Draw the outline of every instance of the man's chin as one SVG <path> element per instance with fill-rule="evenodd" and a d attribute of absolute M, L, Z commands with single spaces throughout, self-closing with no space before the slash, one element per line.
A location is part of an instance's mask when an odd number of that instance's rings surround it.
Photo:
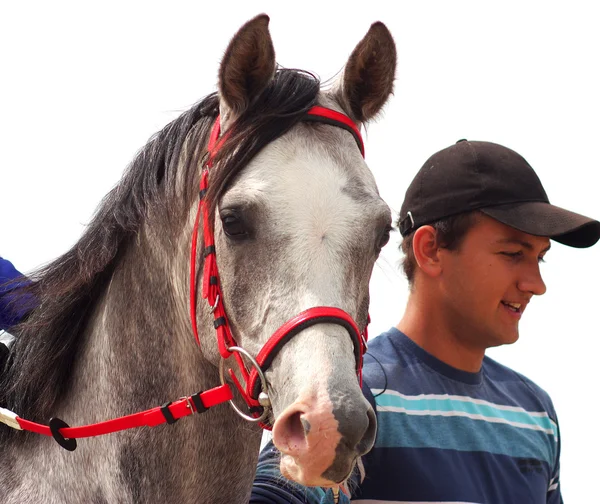
<path fill-rule="evenodd" d="M 517 325 L 514 329 L 504 335 L 505 337 L 503 345 L 504 344 L 512 344 L 518 341 L 519 337 L 519 330 Z"/>
<path fill-rule="evenodd" d="M 498 347 L 504 345 L 509 345 L 513 344 L 518 341 L 519 337 L 519 332 L 517 328 L 513 331 L 506 331 L 501 334 L 497 334 L 490 338 L 487 344 L 487 348 Z"/>

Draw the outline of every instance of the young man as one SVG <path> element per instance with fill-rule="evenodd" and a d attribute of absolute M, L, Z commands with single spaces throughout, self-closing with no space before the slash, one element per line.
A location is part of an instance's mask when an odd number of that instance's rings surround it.
<path fill-rule="evenodd" d="M 411 288 L 406 311 L 398 325 L 371 341 L 364 368 L 364 393 L 377 411 L 378 431 L 374 449 L 363 458 L 364 468 L 352 477 L 349 485 L 353 503 L 405 503 L 409 502 L 523 504 L 562 503 L 559 476 L 560 439 L 556 414 L 549 396 L 529 379 L 485 356 L 485 349 L 517 341 L 519 321 L 532 298 L 546 291 L 538 265 L 550 248 L 550 239 L 575 247 L 590 247 L 600 239 L 600 222 L 551 205 L 537 175 L 523 157 L 509 149 L 493 143 L 462 140 L 430 157 L 408 187 L 398 223 L 403 238 L 404 268 Z M 335 502 L 332 490 L 302 488 L 284 480 L 277 472 L 278 456 L 271 443 L 261 453 L 251 503 L 316 503 Z M 347 496 L 341 495 L 338 502 L 347 502 Z"/>

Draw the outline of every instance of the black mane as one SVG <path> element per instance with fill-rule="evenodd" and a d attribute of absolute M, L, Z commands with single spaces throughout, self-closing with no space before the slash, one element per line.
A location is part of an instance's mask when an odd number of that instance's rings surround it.
<path fill-rule="evenodd" d="M 183 221 L 197 195 L 199 168 L 211 126 L 219 111 L 218 96 L 213 93 L 169 124 L 149 140 L 135 158 L 116 187 L 105 196 L 81 238 L 67 253 L 32 275 L 33 282 L 16 293 L 14 301 L 31 309 L 25 320 L 10 331 L 18 336 L 5 369 L 0 371 L 0 406 L 13 410 L 22 418 L 46 422 L 57 402 L 68 390 L 73 365 L 83 344 L 81 336 L 93 307 L 104 291 L 121 256 L 144 223 L 152 224 L 154 219 L 168 219 L 170 226 Z M 220 196 L 245 165 L 267 144 L 290 129 L 318 99 L 319 81 L 312 75 L 297 70 L 279 69 L 271 83 L 232 126 L 230 135 L 215 160 L 219 169 L 212 173 L 208 197 L 214 208 Z M 177 170 L 185 170 L 185 195 L 176 186 Z M 0 437 L 5 437 L 9 429 L 1 425 Z"/>

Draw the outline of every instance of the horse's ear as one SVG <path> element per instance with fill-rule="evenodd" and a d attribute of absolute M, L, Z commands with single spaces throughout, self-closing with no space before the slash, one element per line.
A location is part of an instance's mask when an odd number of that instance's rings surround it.
<path fill-rule="evenodd" d="M 381 109 L 392 92 L 395 75 L 396 63 L 396 47 L 391 34 L 385 25 L 380 22 L 373 23 L 369 30 L 353 51 L 345 67 L 342 82 L 341 97 L 356 122 L 365 122 L 374 117 Z"/>
<path fill-rule="evenodd" d="M 254 18 L 241 27 L 231 40 L 222 60 L 219 72 L 219 90 L 221 101 L 221 114 L 226 121 L 234 120 L 247 108 L 252 101 L 267 85 L 273 77 L 276 67 L 275 54 L 271 37 L 268 28 L 269 18 L 265 13 Z"/>

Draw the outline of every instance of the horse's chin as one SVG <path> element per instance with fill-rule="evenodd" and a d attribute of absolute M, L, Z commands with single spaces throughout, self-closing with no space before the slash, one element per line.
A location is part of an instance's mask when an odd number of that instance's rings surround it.
<path fill-rule="evenodd" d="M 292 456 L 282 454 L 280 464 L 280 472 L 284 477 L 304 486 L 329 488 L 341 486 L 348 476 L 347 476 L 340 481 L 334 481 L 327 479 L 322 476 L 321 468 L 307 467 L 300 466 Z M 352 462 L 348 470 L 348 475 L 350 474 L 354 464 Z"/>

